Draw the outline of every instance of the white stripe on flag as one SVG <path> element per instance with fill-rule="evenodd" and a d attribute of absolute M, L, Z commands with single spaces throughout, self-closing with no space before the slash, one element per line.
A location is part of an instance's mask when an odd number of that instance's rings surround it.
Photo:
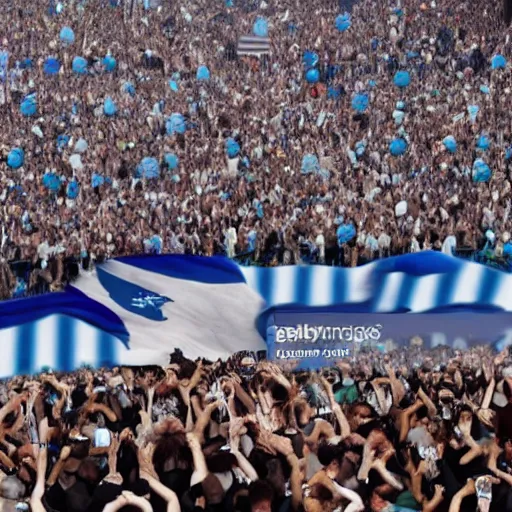
<path fill-rule="evenodd" d="M 33 372 L 40 372 L 44 367 L 55 368 L 58 362 L 58 341 L 59 337 L 58 328 L 58 315 L 52 315 L 36 322 L 34 331 L 35 343 L 35 352 Z"/>
<path fill-rule="evenodd" d="M 371 277 L 375 267 L 375 263 L 371 263 L 366 265 L 349 269 L 346 270 L 347 290 L 346 302 L 351 303 L 357 303 L 366 301 L 372 299 L 372 286 Z"/>
<path fill-rule="evenodd" d="M 75 367 L 79 367 L 85 365 L 95 366 L 100 363 L 99 358 L 99 346 L 101 334 L 101 331 L 86 323 L 78 320 L 75 326 L 75 344 L 74 363 Z"/>
<path fill-rule="evenodd" d="M 14 376 L 16 369 L 16 360 L 17 334 L 18 328 L 14 327 L 0 330 L 1 347 L 0 368 L 0 378 L 4 378 Z"/>
<path fill-rule="evenodd" d="M 390 312 L 395 310 L 400 294 L 401 289 L 405 274 L 396 272 L 397 273 L 390 274 L 384 281 L 384 288 L 380 294 L 379 300 L 374 310 L 381 312 Z"/>
<path fill-rule="evenodd" d="M 324 306 L 332 304 L 334 281 L 332 277 L 331 267 L 325 266 L 316 266 L 314 267 L 310 267 L 310 272 L 312 272 L 311 281 L 311 305 L 316 306 Z"/>
<path fill-rule="evenodd" d="M 451 303 L 454 304 L 468 304 L 475 303 L 478 298 L 481 283 L 485 267 L 482 265 L 468 263 L 463 266 L 455 283 L 455 289 Z"/>
<path fill-rule="evenodd" d="M 497 306 L 501 307 L 507 311 L 511 309 L 512 301 L 512 275 L 506 275 L 501 276 L 500 284 L 496 294 L 493 298 L 493 303 Z"/>
<path fill-rule="evenodd" d="M 443 276 L 440 274 L 435 274 L 418 278 L 415 287 L 415 291 L 411 295 L 408 306 L 412 312 L 421 312 L 434 308 L 439 304 L 436 304 L 436 295 Z"/>
<path fill-rule="evenodd" d="M 282 304 L 291 304 L 296 302 L 295 288 L 296 284 L 297 266 L 285 266 L 283 267 L 274 267 L 268 271 L 274 273 L 274 284 L 272 292 L 271 299 L 267 305 L 267 307 Z"/>

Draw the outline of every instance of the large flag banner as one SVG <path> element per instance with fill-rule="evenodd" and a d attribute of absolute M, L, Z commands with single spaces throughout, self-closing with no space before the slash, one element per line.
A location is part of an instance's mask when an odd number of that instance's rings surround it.
<path fill-rule="evenodd" d="M 512 274 L 433 252 L 425 252 L 381 260 L 358 268 L 336 268 L 324 266 L 296 266 L 268 268 L 242 267 L 227 259 L 176 255 L 125 257 L 112 260 L 81 276 L 75 284 L 64 292 L 0 303 L 0 345 L 4 355 L 0 360 L 0 377 L 37 372 L 46 367 L 65 372 L 83 365 L 165 365 L 175 348 L 180 348 L 188 358 L 226 358 L 239 351 L 257 351 L 265 349 L 269 317 L 291 307 L 295 313 L 387 314 L 395 319 L 392 329 L 400 329 L 399 312 L 413 316 L 417 313 L 442 314 L 472 311 L 486 316 L 488 324 L 502 328 L 502 318 L 495 315 L 512 310 Z M 495 342 L 494 337 L 481 342 Z"/>

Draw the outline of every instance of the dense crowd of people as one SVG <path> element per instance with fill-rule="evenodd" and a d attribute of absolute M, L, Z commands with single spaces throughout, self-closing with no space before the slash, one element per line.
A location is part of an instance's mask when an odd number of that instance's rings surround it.
<path fill-rule="evenodd" d="M 302 371 L 291 361 L 285 368 L 244 353 L 225 362 L 191 361 L 176 351 L 165 368 L 140 368 L 86 369 L 70 374 L 47 373 L 37 376 L 19 376 L 0 384 L 0 500 L 2 512 L 23 510 L 64 512 L 101 511 L 204 511 L 229 510 L 238 512 L 319 511 L 508 511 L 512 510 L 512 358 L 508 351 L 497 354 L 487 347 L 477 347 L 462 353 L 442 346 L 428 352 L 417 345 L 385 355 L 367 348 L 321 372 Z"/>
<path fill-rule="evenodd" d="M 512 256 L 509 163 L 512 159 L 512 131 L 509 113 L 511 40 L 499 4 L 479 0 L 361 1 L 240 0 L 172 2 L 153 0 L 72 0 L 29 2 L 3 2 L 0 29 L 0 300 L 60 289 L 79 272 L 107 258 L 137 253 L 222 254 L 246 264 L 318 263 L 353 266 L 386 256 L 431 249 L 447 252 L 481 250 L 498 258 Z M 247 355 L 224 362 L 190 361 L 177 351 L 166 368 L 85 369 L 74 373 L 19 376 L 0 384 L 0 511 L 71 512 L 157 511 L 307 512 L 512 511 L 512 355 L 481 346 L 462 353 L 443 347 L 428 351 L 413 347 L 385 354 L 367 349 L 323 372 L 300 371 L 290 362 L 284 367 Z M 259 58 L 237 56 L 238 38 L 260 31 L 267 27 L 271 51 Z"/>
<path fill-rule="evenodd" d="M 511 138 L 509 115 L 510 73 L 506 60 L 511 56 L 510 34 L 502 19 L 501 3 L 443 0 L 421 3 L 409 0 L 381 4 L 367 0 L 356 2 L 342 32 L 334 24 L 345 4 L 329 0 L 316 2 L 239 0 L 178 2 L 98 0 L 51 0 L 30 4 L 15 0 L 5 3 L 0 24 L 0 114 L 2 118 L 0 176 L 1 255 L 5 260 L 36 261 L 27 286 L 42 280 L 60 288 L 62 259 L 96 261 L 113 256 L 146 252 L 237 255 L 267 264 L 307 260 L 352 265 L 387 255 L 448 246 L 481 248 L 490 242 L 500 255 L 510 240 L 509 162 Z M 258 59 L 237 56 L 237 38 L 251 33 L 259 17 L 267 22 L 271 53 Z M 305 54 L 319 72 L 319 82 L 308 84 Z M 407 144 L 403 156 L 391 155 L 390 144 L 397 137 Z M 475 162 L 479 157 L 491 172 L 485 179 L 475 177 Z M 410 85 L 398 87 L 393 80 L 398 69 L 409 73 Z M 183 116 L 185 130 L 168 128 L 172 113 Z M 339 226 L 353 226 L 355 234 L 348 240 L 337 235 Z M 317 172 L 304 172 L 305 156 L 318 160 Z M 228 139 L 238 149 L 230 160 L 225 149 Z M 354 106 L 354 97 L 366 94 L 367 106 Z M 496 55 L 501 57 L 500 66 L 490 65 Z M 206 78 L 197 71 L 207 66 Z"/>

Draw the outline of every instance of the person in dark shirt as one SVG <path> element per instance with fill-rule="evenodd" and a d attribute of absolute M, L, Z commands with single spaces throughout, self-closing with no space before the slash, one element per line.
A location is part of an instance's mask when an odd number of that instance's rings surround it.
<path fill-rule="evenodd" d="M 512 391 L 509 383 L 506 380 L 503 384 L 503 392 L 508 402 L 507 405 L 497 410 L 496 417 L 496 433 L 497 437 L 499 440 L 512 438 Z"/>

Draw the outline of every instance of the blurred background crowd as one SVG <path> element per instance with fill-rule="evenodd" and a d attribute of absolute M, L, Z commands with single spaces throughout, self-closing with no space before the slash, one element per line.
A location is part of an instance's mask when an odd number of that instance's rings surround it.
<path fill-rule="evenodd" d="M 138 253 L 224 254 L 246 264 L 321 263 L 354 266 L 380 257 L 430 249 L 454 253 L 509 269 L 511 221 L 509 167 L 512 141 L 509 111 L 511 42 L 500 3 L 451 0 L 341 3 L 330 0 L 316 2 L 239 0 L 178 2 L 123 0 L 48 0 L 33 4 L 15 0 L 4 3 L 0 25 L 0 220 L 0 298 L 61 288 L 69 277 L 105 258 Z M 270 51 L 259 58 L 237 55 L 238 37 L 255 34 L 269 39 Z"/>

